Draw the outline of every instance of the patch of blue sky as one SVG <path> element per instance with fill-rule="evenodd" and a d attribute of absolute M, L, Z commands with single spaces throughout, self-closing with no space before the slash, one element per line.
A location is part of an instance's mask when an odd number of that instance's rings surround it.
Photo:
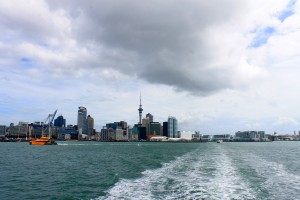
<path fill-rule="evenodd" d="M 0 106 L 0 111 L 2 115 L 9 115 L 14 113 L 10 108 L 6 107 L 4 107 Z"/>
<path fill-rule="evenodd" d="M 30 58 L 24 57 L 23 57 L 19 59 L 19 62 L 22 67 L 29 68 L 33 67 L 34 63 L 33 62 Z"/>
<path fill-rule="evenodd" d="M 294 14 L 294 7 L 297 1 L 298 0 L 290 0 L 289 3 L 286 8 L 279 13 L 277 17 L 281 22 L 284 22 L 286 19 Z"/>
<path fill-rule="evenodd" d="M 267 43 L 268 39 L 273 35 L 274 35 L 275 31 L 276 31 L 274 27 L 267 27 L 262 30 L 257 30 L 252 32 L 256 34 L 256 36 L 252 42 L 250 46 L 253 48 L 257 48 Z"/>

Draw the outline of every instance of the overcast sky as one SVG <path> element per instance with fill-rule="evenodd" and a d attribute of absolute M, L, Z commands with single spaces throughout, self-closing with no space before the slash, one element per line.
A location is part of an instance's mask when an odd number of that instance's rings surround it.
<path fill-rule="evenodd" d="M 95 125 L 98 132 L 105 123 L 124 120 L 132 125 L 138 122 L 138 110 L 140 93 L 142 94 L 143 116 L 150 112 L 154 117 L 154 121 L 163 122 L 171 115 L 177 117 L 179 124 L 179 130 L 198 131 L 209 134 L 226 133 L 248 130 L 263 130 L 269 133 L 292 133 L 300 129 L 300 3 L 295 0 L 212 0 L 208 1 L 188 0 L 153 0 L 149 1 L 131 0 L 81 0 L 74 1 L 48 0 L 0 0 L 0 124 L 8 125 L 10 123 L 42 121 L 56 109 L 66 118 L 68 124 L 76 124 L 78 107 L 83 105 L 95 121 Z"/>

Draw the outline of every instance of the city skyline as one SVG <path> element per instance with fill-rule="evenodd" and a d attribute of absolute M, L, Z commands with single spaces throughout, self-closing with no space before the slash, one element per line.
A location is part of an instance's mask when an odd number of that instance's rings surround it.
<path fill-rule="evenodd" d="M 139 92 L 143 94 L 143 113 L 152 113 L 155 117 L 155 121 L 164 122 L 170 116 L 176 116 L 180 130 L 199 131 L 205 133 L 233 133 L 239 130 L 264 130 L 268 133 L 291 133 L 300 129 L 300 113 L 297 109 L 300 101 L 298 73 L 300 60 L 299 1 L 289 0 L 246 1 L 240 2 L 230 0 L 205 2 L 191 1 L 184 2 L 167 0 L 163 2 L 159 1 L 143 2 L 133 0 L 117 1 L 50 1 L 1 1 L 0 8 L 0 53 L 0 85 L 0 124 L 41 121 L 55 109 L 66 118 L 68 124 L 76 124 L 78 107 L 83 105 L 94 119 L 94 126 L 98 130 L 108 122 L 125 120 L 132 125 L 138 123 Z"/>

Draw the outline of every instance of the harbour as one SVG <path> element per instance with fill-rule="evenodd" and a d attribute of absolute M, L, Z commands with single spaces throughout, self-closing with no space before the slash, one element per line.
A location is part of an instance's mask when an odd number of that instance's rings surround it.
<path fill-rule="evenodd" d="M 300 185 L 299 154 L 300 147 L 298 142 L 254 142 L 250 143 L 224 142 L 220 145 L 214 142 L 198 143 L 129 142 L 125 143 L 83 142 L 60 142 L 54 146 L 30 146 L 27 142 L 13 143 L 0 143 L 1 156 L 0 189 L 0 199 L 124 199 L 128 198 L 143 199 L 297 199 L 299 192 Z"/>

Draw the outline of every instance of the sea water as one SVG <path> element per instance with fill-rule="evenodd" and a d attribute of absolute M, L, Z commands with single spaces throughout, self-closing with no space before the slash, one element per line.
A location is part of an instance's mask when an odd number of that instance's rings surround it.
<path fill-rule="evenodd" d="M 231 143 L 149 143 L 145 142 L 121 143 L 77 142 L 60 142 L 54 146 L 33 146 L 23 142 L 19 143 L 0 143 L 0 199 L 146 199 L 300 199 L 300 142 Z"/>

